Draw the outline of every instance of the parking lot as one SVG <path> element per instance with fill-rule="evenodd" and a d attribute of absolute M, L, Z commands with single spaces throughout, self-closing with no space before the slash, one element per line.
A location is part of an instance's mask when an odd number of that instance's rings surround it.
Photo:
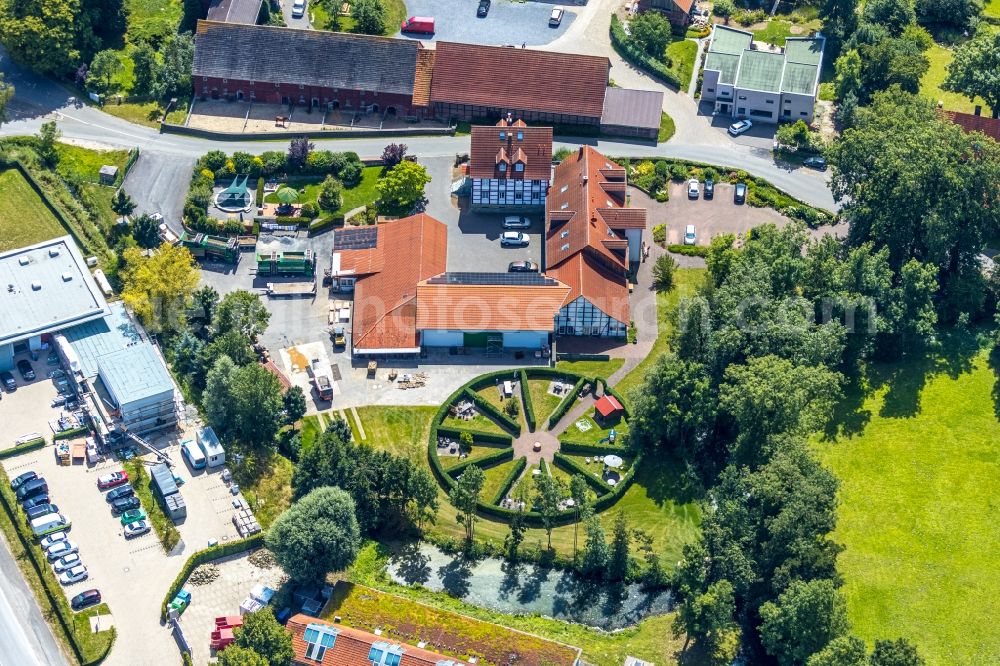
<path fill-rule="evenodd" d="M 37 378 L 32 381 L 25 381 L 16 369 L 11 372 L 18 386 L 14 392 L 9 392 L 4 389 L 0 404 L 0 423 L 2 427 L 0 434 L 0 450 L 13 447 L 17 438 L 36 432 L 50 441 L 53 433 L 48 423 L 53 420 L 57 420 L 62 412 L 61 408 L 52 406 L 52 401 L 58 394 L 56 383 L 58 379 L 49 378 L 48 374 L 57 367 L 46 365 L 45 357 L 48 352 L 43 352 L 40 360 L 31 362 Z M 16 359 L 28 358 L 27 354 L 17 355 Z"/>
<path fill-rule="evenodd" d="M 435 21 L 435 34 L 431 37 L 423 35 L 400 35 L 423 41 L 448 41 L 489 45 L 537 46 L 547 44 L 562 35 L 576 18 L 573 7 L 567 5 L 561 23 L 558 27 L 549 27 L 548 22 L 554 4 L 543 2 L 516 2 L 512 0 L 493 0 L 486 18 L 477 17 L 478 0 L 462 0 L 456 4 L 453 0 L 406 0 L 408 16 L 434 17 Z"/>

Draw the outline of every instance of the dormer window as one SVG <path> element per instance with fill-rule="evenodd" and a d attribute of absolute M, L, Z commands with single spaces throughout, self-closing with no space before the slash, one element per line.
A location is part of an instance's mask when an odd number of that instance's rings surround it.
<path fill-rule="evenodd" d="M 507 164 L 502 162 L 498 164 L 498 170 L 502 173 L 506 172 L 506 166 L 507 168 Z"/>
<path fill-rule="evenodd" d="M 403 652 L 402 646 L 396 645 L 390 645 L 384 641 L 380 641 L 373 644 L 368 655 L 368 660 L 375 666 L 399 666 Z"/>
<path fill-rule="evenodd" d="M 559 237 L 564 238 L 568 237 L 569 233 L 569 231 L 568 230 L 564 230 Z"/>
<path fill-rule="evenodd" d="M 524 164 L 519 162 L 515 164 L 515 171 L 518 172 L 523 172 L 524 170 Z"/>
<path fill-rule="evenodd" d="M 501 141 L 506 140 L 506 132 L 504 131 L 500 131 L 499 134 L 499 138 Z"/>
<path fill-rule="evenodd" d="M 570 248 L 570 244 L 568 243 L 566 243 L 562 245 L 560 249 L 562 251 L 566 251 Z"/>
<path fill-rule="evenodd" d="M 305 654 L 306 659 L 322 662 L 327 650 L 333 647 L 339 632 L 335 629 L 326 625 L 314 624 L 308 624 L 303 636 L 303 640 L 308 645 Z"/>
<path fill-rule="evenodd" d="M 524 139 L 524 135 L 522 131 L 518 131 L 516 134 L 516 137 L 518 141 L 522 141 Z"/>

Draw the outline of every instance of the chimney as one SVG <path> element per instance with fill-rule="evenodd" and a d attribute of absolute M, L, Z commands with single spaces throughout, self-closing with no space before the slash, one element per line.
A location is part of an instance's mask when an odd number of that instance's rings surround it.
<path fill-rule="evenodd" d="M 974 115 L 976 116 L 980 116 L 981 115 L 982 109 L 981 105 L 975 105 L 974 111 Z"/>

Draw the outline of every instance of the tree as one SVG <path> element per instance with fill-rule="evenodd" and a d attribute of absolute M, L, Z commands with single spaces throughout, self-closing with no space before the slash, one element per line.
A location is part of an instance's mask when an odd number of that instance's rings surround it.
<path fill-rule="evenodd" d="M 202 362 L 202 355 L 205 347 L 204 342 L 189 331 L 185 329 L 175 340 L 171 347 L 172 369 L 184 375 L 189 375 L 197 381 L 202 373 L 204 366 Z"/>
<path fill-rule="evenodd" d="M 892 37 L 898 37 L 906 27 L 914 22 L 915 14 L 912 3 L 907 0 L 870 0 L 864 4 L 862 16 L 866 22 L 884 27 Z"/>
<path fill-rule="evenodd" d="M 924 666 L 925 661 L 919 654 L 915 646 L 906 639 L 901 638 L 893 640 L 876 640 L 873 652 L 870 657 L 870 666 Z"/>
<path fill-rule="evenodd" d="M 674 274 L 677 267 L 677 262 L 668 254 L 664 254 L 657 258 L 653 268 L 653 287 L 658 292 L 668 292 L 674 287 Z"/>
<path fill-rule="evenodd" d="M 111 208 L 118 215 L 126 217 L 132 214 L 136 207 L 135 201 L 125 191 L 123 187 L 116 191 L 111 200 Z"/>
<path fill-rule="evenodd" d="M 117 52 L 110 50 L 105 50 L 96 54 L 90 64 L 87 80 L 87 84 L 91 91 L 104 95 L 113 92 L 113 80 L 123 68 Z"/>
<path fill-rule="evenodd" d="M 509 531 L 504 542 L 504 550 L 507 558 L 512 561 L 517 561 L 519 547 L 523 541 L 526 530 L 525 519 L 522 511 L 515 510 L 509 521 Z"/>
<path fill-rule="evenodd" d="M 666 49 L 671 39 L 672 29 L 668 20 L 659 11 L 645 11 L 636 15 L 630 23 L 632 37 L 646 53 L 655 58 L 660 60 L 664 58 Z"/>
<path fill-rule="evenodd" d="M 842 45 L 854 32 L 857 26 L 857 0 L 825 0 L 820 8 L 819 16 L 823 25 L 823 33 L 827 40 L 827 47 L 830 51 L 831 58 L 839 53 Z"/>
<path fill-rule="evenodd" d="M 179 29 L 182 32 L 193 32 L 199 19 L 205 19 L 207 12 L 205 3 L 201 0 L 183 0 L 183 13 Z"/>
<path fill-rule="evenodd" d="M 788 123 L 780 125 L 776 133 L 776 139 L 780 145 L 789 147 L 799 150 L 811 150 L 813 147 L 813 139 L 808 126 L 803 120 L 799 119 L 794 123 Z"/>
<path fill-rule="evenodd" d="M 402 162 L 406 156 L 408 148 L 406 144 L 398 143 L 390 143 L 384 148 L 382 156 L 383 168 L 387 170 Z"/>
<path fill-rule="evenodd" d="M 257 357 L 246 337 L 235 331 L 228 331 L 220 335 L 215 336 L 207 346 L 205 350 L 205 364 L 210 365 L 216 359 L 223 355 L 227 356 L 238 366 L 242 367 L 257 362 Z"/>
<path fill-rule="evenodd" d="M 277 621 L 270 606 L 243 616 L 243 626 L 234 630 L 235 645 L 251 650 L 265 658 L 269 666 L 289 666 L 294 656 L 291 633 Z"/>
<path fill-rule="evenodd" d="M 962 30 L 971 26 L 975 17 L 982 11 L 982 4 L 977 0 L 943 0 L 939 2 L 934 2 L 930 0 L 916 0 L 915 7 L 916 19 L 920 24 L 934 28 L 941 27 Z"/>
<path fill-rule="evenodd" d="M 807 666 L 870 666 L 865 642 L 855 636 L 847 635 L 838 637 L 829 642 L 823 649 L 809 657 Z"/>
<path fill-rule="evenodd" d="M 271 314 L 263 303 L 259 294 L 240 289 L 225 295 L 219 304 L 214 317 L 214 334 L 218 335 L 231 331 L 237 332 L 252 342 L 267 329 Z"/>
<path fill-rule="evenodd" d="M 424 167 L 414 162 L 403 161 L 388 171 L 383 179 L 377 182 L 376 187 L 383 205 L 393 208 L 408 210 L 424 199 L 424 188 L 431 180 Z"/>
<path fill-rule="evenodd" d="M 561 481 L 546 471 L 535 478 L 536 491 L 535 502 L 538 511 L 541 515 L 542 523 L 547 535 L 548 549 L 552 549 L 551 537 L 560 508 L 564 487 Z"/>
<path fill-rule="evenodd" d="M 342 193 L 343 187 L 340 181 L 336 179 L 331 175 L 327 175 L 321 185 L 317 199 L 317 202 L 321 210 L 328 213 L 333 213 L 340 209 L 342 202 Z"/>
<path fill-rule="evenodd" d="M 283 408 L 280 383 L 276 377 L 257 363 L 239 366 L 227 355 L 222 355 L 215 362 L 207 377 L 203 405 L 208 422 L 222 438 L 234 441 L 253 451 L 271 447 L 282 422 Z"/>
<path fill-rule="evenodd" d="M 315 144 L 309 141 L 307 137 L 296 138 L 291 140 L 287 154 L 287 165 L 289 169 L 295 171 L 300 170 L 305 166 L 310 154 L 315 149 Z"/>
<path fill-rule="evenodd" d="M 519 414 L 519 402 L 515 399 L 509 399 L 504 402 L 503 410 L 506 415 L 516 420 Z"/>
<path fill-rule="evenodd" d="M 863 45 L 858 48 L 862 59 L 862 87 L 863 99 L 868 100 L 876 92 L 887 89 L 895 85 L 914 95 L 919 91 L 921 79 L 929 67 L 929 60 L 922 45 L 909 39 L 900 38 L 883 40 L 871 45 Z"/>
<path fill-rule="evenodd" d="M 827 578 L 805 582 L 796 579 L 778 598 L 777 602 L 768 601 L 761 606 L 760 615 L 762 622 L 760 628 L 761 641 L 766 651 L 777 659 L 780 666 L 788 666 L 804 663 L 813 654 L 820 651 L 832 640 L 846 633 L 848 625 L 845 602 L 832 581 Z"/>
<path fill-rule="evenodd" d="M 154 86 L 151 92 L 154 97 L 161 100 L 173 97 L 179 97 L 189 93 L 191 88 L 191 73 L 194 55 L 194 37 L 188 33 L 181 33 L 170 38 L 162 49 L 162 61 L 157 73 Z"/>
<path fill-rule="evenodd" d="M 361 544 L 361 536 L 355 512 L 355 503 L 348 493 L 336 487 L 324 487 L 315 490 L 293 504 L 275 520 L 266 536 L 267 547 L 273 552 L 279 564 L 294 582 L 302 584 L 322 584 L 329 572 L 345 570 L 354 562 Z"/>
<path fill-rule="evenodd" d="M 608 562 L 607 577 L 611 580 L 626 580 L 632 559 L 630 553 L 630 535 L 624 513 L 620 511 L 615 516 L 612 532 L 612 540 Z"/>
<path fill-rule="evenodd" d="M 476 506 L 479 500 L 485 480 L 485 474 L 482 469 L 475 465 L 470 465 L 461 475 L 449 493 L 449 500 L 458 512 L 455 520 L 464 526 L 467 546 L 471 545 L 474 537 L 474 530 L 476 519 Z"/>
<path fill-rule="evenodd" d="M 980 30 L 975 38 L 957 47 L 954 52 L 954 58 L 948 66 L 948 74 L 943 86 L 947 90 L 963 94 L 972 102 L 977 97 L 983 98 L 994 113 L 1000 112 L 1000 32 Z"/>
<path fill-rule="evenodd" d="M 144 214 L 135 219 L 132 223 L 132 234 L 138 246 L 144 249 L 154 249 L 160 245 L 159 230 L 157 221 L 150 216 Z"/>
<path fill-rule="evenodd" d="M 585 512 L 586 516 L 585 523 L 586 541 L 582 561 L 582 568 L 585 573 L 592 576 L 598 576 L 602 575 L 607 565 L 610 555 L 605 533 L 599 518 L 588 508 Z"/>
<path fill-rule="evenodd" d="M 726 19 L 726 23 L 728 24 L 728 20 L 736 10 L 732 0 L 717 0 L 714 4 L 712 10 L 713 14 L 721 18 Z"/>
<path fill-rule="evenodd" d="M 231 645 L 218 654 L 218 662 L 219 666 L 270 666 L 266 658 L 252 650 L 238 645 Z"/>
<path fill-rule="evenodd" d="M 153 333 L 178 331 L 183 327 L 186 312 L 192 301 L 192 295 L 199 282 L 198 269 L 190 252 L 185 248 L 165 244 L 149 257 L 145 257 L 138 248 L 128 248 L 123 255 L 125 264 L 120 273 L 124 285 L 122 295 L 123 301 L 140 319 L 147 330 Z"/>
<path fill-rule="evenodd" d="M 857 49 L 851 49 L 841 54 L 835 61 L 835 68 L 836 74 L 834 83 L 836 99 L 843 100 L 850 94 L 858 94 L 861 90 L 863 85 L 862 76 L 863 67 L 861 57 Z"/>
<path fill-rule="evenodd" d="M 220 300 L 218 292 L 212 287 L 208 285 L 204 285 L 196 290 L 193 295 L 192 318 L 197 320 L 207 327 L 211 325 Z"/>
<path fill-rule="evenodd" d="M 576 517 L 574 524 L 574 535 L 573 558 L 575 562 L 578 549 L 578 530 L 581 517 L 581 512 L 589 505 L 590 491 L 586 480 L 582 474 L 576 473 L 571 477 L 569 490 L 570 496 L 574 501 L 574 506 Z"/>
<path fill-rule="evenodd" d="M 225 436 L 230 429 L 228 412 L 229 406 L 228 402 L 232 393 L 232 385 L 237 367 L 229 356 L 224 355 L 217 358 L 207 373 L 202 403 L 206 419 L 217 431 L 219 435 Z"/>
<path fill-rule="evenodd" d="M 727 664 L 731 663 L 732 656 L 725 654 L 725 647 L 731 642 L 726 639 L 734 633 L 739 636 L 739 626 L 735 619 L 736 610 L 733 586 L 728 580 L 721 580 L 710 585 L 704 593 L 697 595 L 689 595 L 680 606 L 673 627 L 675 635 L 685 634 L 685 648 L 688 640 L 693 639 L 706 647 L 714 663 Z"/>
<path fill-rule="evenodd" d="M 57 126 L 55 121 L 50 121 L 42 124 L 36 137 L 37 138 L 36 149 L 43 163 L 49 166 L 54 166 L 58 163 L 59 157 L 57 149 L 57 143 L 61 133 Z"/>
<path fill-rule="evenodd" d="M 72 72 L 82 57 L 78 47 L 76 25 L 80 10 L 80 0 L 19 0 L 15 2 L 0 3 L 0 34 L 10 55 L 36 72 L 64 76 Z"/>
<path fill-rule="evenodd" d="M 15 88 L 12 84 L 6 83 L 2 72 L 0 72 L 0 127 L 8 118 L 6 112 L 7 106 L 11 99 L 13 99 L 15 92 Z"/>
<path fill-rule="evenodd" d="M 384 34 L 386 27 L 386 12 L 381 0 L 358 0 L 352 5 L 351 14 L 355 21 L 353 32 L 361 34 L 376 35 Z"/>
<path fill-rule="evenodd" d="M 147 42 L 141 42 L 132 53 L 134 83 L 132 87 L 132 93 L 141 97 L 149 97 L 155 88 L 159 65 L 155 50 Z"/>
<path fill-rule="evenodd" d="M 286 420 L 290 424 L 294 424 L 304 416 L 307 408 L 306 400 L 304 392 L 300 386 L 294 386 L 286 391 L 283 397 L 283 404 Z"/>

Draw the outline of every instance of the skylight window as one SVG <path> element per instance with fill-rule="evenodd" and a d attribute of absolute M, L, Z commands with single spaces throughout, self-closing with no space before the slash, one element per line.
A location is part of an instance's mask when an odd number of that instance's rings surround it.
<path fill-rule="evenodd" d="M 323 660 L 326 650 L 333 647 L 339 632 L 334 628 L 318 624 L 309 624 L 306 629 L 303 635 L 303 639 L 308 645 L 305 655 L 306 658 L 320 662 Z"/>
<path fill-rule="evenodd" d="M 568 243 L 566 243 L 562 245 L 560 249 L 561 251 L 565 251 L 569 249 L 570 248 L 570 244 Z"/>
<path fill-rule="evenodd" d="M 523 140 L 524 136 L 523 132 L 522 131 L 518 131 L 516 134 L 516 137 L 518 141 L 519 141 Z"/>
<path fill-rule="evenodd" d="M 569 231 L 568 230 L 564 230 L 561 234 L 561 238 L 565 238 L 569 235 Z"/>
<path fill-rule="evenodd" d="M 564 202 L 560 207 L 561 210 L 564 210 L 568 208 L 568 202 Z"/>
<path fill-rule="evenodd" d="M 560 190 L 560 193 L 565 193 L 568 189 L 568 185 L 563 185 Z"/>
<path fill-rule="evenodd" d="M 499 139 L 501 140 L 505 140 L 506 138 L 506 132 L 504 131 L 500 131 L 499 134 Z"/>

